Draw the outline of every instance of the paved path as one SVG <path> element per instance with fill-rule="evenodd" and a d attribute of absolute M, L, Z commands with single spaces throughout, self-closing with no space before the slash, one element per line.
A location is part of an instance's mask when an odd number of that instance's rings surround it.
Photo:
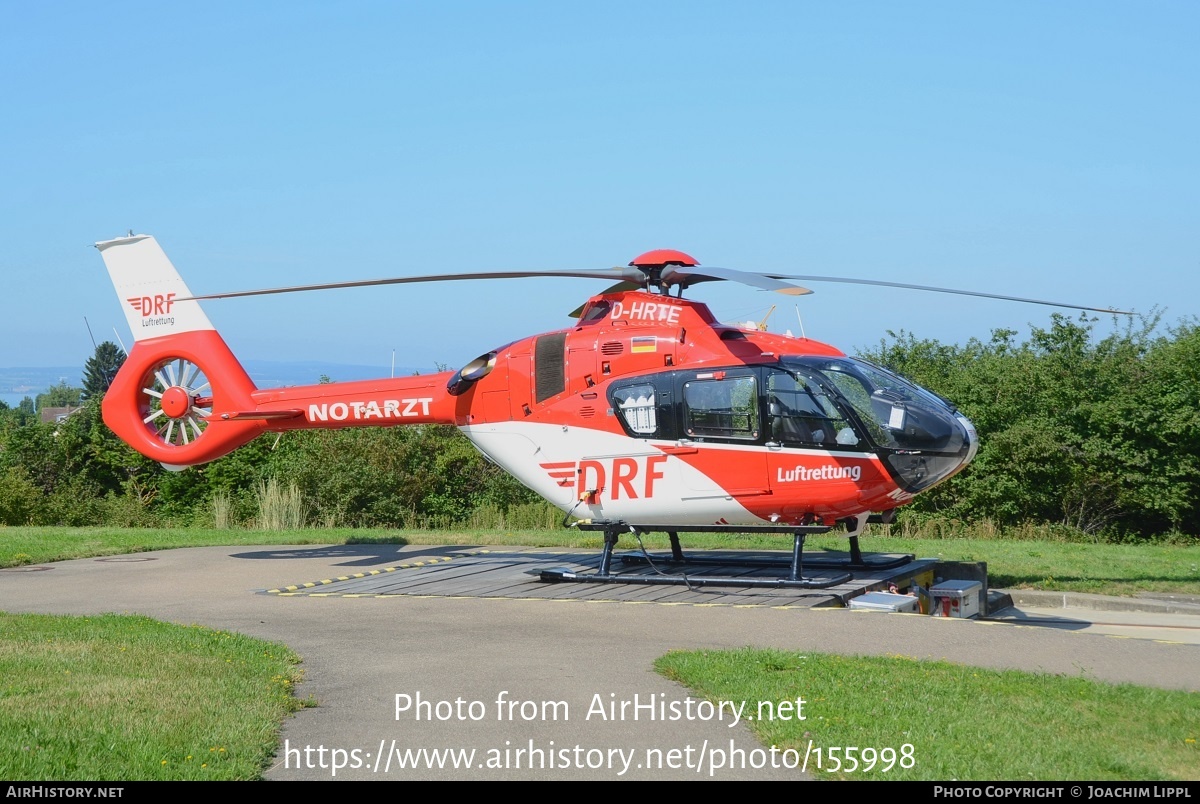
<path fill-rule="evenodd" d="M 686 691 L 653 672 L 652 661 L 670 649 L 769 646 L 793 650 L 933 658 L 994 668 L 1016 668 L 1189 690 L 1200 688 L 1200 646 L 1143 639 L 1119 639 L 1082 631 L 844 610 L 601 602 L 575 599 L 487 599 L 464 597 L 285 597 L 261 592 L 295 583 L 372 570 L 439 553 L 439 548 L 382 545 L 280 548 L 210 547 L 58 563 L 43 571 L 0 571 L 0 609 L 17 612 L 82 613 L 126 612 L 238 631 L 287 643 L 304 657 L 306 680 L 299 693 L 314 696 L 321 704 L 288 720 L 283 735 L 290 749 L 266 775 L 271 779 L 330 779 L 333 750 L 353 751 L 366 767 L 340 769 L 336 779 L 486 778 L 608 779 L 620 776 L 627 756 L 635 757 L 623 778 L 704 778 L 709 768 L 641 768 L 647 755 L 680 765 L 693 761 L 703 747 L 745 751 L 748 762 L 764 756 L 745 725 L 715 720 L 604 720 L 586 715 L 595 702 L 649 700 L 686 705 Z M 501 768 L 373 769 L 382 744 L 389 754 L 394 741 L 397 748 L 474 748 L 476 764 L 495 757 Z M 414 719 L 410 711 L 396 715 L 396 697 L 420 695 L 424 701 L 479 701 L 486 714 L 480 721 Z M 550 709 L 531 720 L 497 718 L 495 701 L 500 697 L 521 703 L 566 702 L 569 718 L 552 719 Z M 796 771 L 766 767 L 714 771 L 718 779 L 799 778 Z M 531 748 L 546 767 L 514 768 L 518 750 Z M 805 711 L 808 716 L 837 717 L 838 701 L 826 701 Z M 598 769 L 560 767 L 591 761 Z"/>

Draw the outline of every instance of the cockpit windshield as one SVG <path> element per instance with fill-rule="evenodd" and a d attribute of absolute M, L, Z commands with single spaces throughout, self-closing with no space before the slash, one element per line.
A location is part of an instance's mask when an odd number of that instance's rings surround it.
<path fill-rule="evenodd" d="M 886 370 L 857 358 L 833 358 L 794 357 L 783 360 L 783 367 L 808 384 L 837 399 L 849 408 L 863 435 L 878 449 L 893 472 L 912 491 L 927 487 L 957 471 L 973 457 L 976 444 L 974 429 L 950 404 L 926 390 Z"/>

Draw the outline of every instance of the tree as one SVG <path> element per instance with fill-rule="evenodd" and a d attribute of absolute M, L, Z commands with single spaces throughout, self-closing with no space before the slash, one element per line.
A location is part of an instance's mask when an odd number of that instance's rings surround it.
<path fill-rule="evenodd" d="M 1085 532 L 1151 535 L 1167 531 L 1194 532 L 1200 519 L 1200 326 L 1188 321 L 1171 331 L 1171 338 L 1153 335 L 1159 319 L 1156 313 L 1128 323 L 1124 330 L 1096 340 L 1093 318 L 1054 315 L 1048 328 L 1033 327 L 1029 341 L 1017 344 L 1011 331 L 997 330 L 988 344 L 973 339 L 965 346 L 946 346 L 901 332 L 868 356 L 950 399 L 974 422 L 982 443 L 970 468 L 915 500 L 910 508 L 914 516 L 951 516 L 969 521 L 987 518 L 1010 526 L 1024 522 L 1060 523 Z"/>
<path fill-rule="evenodd" d="M 78 407 L 81 403 L 82 389 L 76 388 L 69 385 L 64 381 L 52 386 L 45 392 L 37 396 L 37 411 L 49 407 Z"/>
<path fill-rule="evenodd" d="M 83 399 L 99 398 L 106 391 L 125 360 L 125 356 L 115 343 L 105 341 L 98 345 L 93 356 L 85 363 L 83 379 Z"/>

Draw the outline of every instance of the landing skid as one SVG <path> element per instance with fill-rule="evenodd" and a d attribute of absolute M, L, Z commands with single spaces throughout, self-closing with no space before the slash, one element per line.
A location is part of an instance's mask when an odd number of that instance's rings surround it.
<path fill-rule="evenodd" d="M 848 557 L 828 555 L 811 555 L 804 561 L 809 568 L 835 568 L 867 571 L 893 569 L 911 563 L 916 557 L 912 554 L 862 554 L 857 534 L 849 537 L 850 552 Z M 632 553 L 623 554 L 617 557 L 621 563 L 631 565 L 643 565 L 655 562 L 680 563 L 696 565 L 721 565 L 730 563 L 728 558 L 693 554 L 687 557 L 683 552 L 676 531 L 668 531 L 672 551 L 670 555 L 651 553 L 647 555 Z M 786 557 L 749 556 L 738 560 L 738 566 L 769 567 L 786 567 L 791 564 Z"/>
<path fill-rule="evenodd" d="M 566 569 L 545 570 L 540 573 L 540 580 L 547 582 L 664 585 L 728 587 L 825 589 L 849 581 L 853 576 L 848 572 L 837 572 L 818 578 L 805 578 L 802 573 L 804 540 L 807 535 L 825 533 L 832 529 L 827 526 L 772 526 L 750 527 L 708 525 L 700 526 L 633 525 L 622 522 L 577 523 L 579 530 L 604 532 L 604 545 L 598 570 L 594 573 L 577 573 Z M 727 566 L 788 566 L 788 577 L 776 578 L 673 574 L 638 575 L 612 573 L 613 551 L 622 532 L 637 534 L 652 532 L 667 532 L 671 538 L 672 554 L 670 562 L 676 570 L 680 564 L 716 562 L 684 558 L 678 537 L 679 532 L 743 533 L 792 533 L 794 538 L 791 563 L 769 562 L 765 564 L 761 560 L 729 559 L 719 562 Z"/>

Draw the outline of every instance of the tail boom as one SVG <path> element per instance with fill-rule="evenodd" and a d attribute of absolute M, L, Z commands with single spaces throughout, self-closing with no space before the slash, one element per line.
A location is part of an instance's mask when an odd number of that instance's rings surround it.
<path fill-rule="evenodd" d="M 376 380 L 323 384 L 257 391 L 251 395 L 254 402 L 253 414 L 269 416 L 268 429 L 275 431 L 300 429 L 423 424 L 455 424 L 456 400 L 446 390 L 452 371 L 436 374 Z M 271 415 L 282 410 L 294 414 L 287 417 Z"/>
<path fill-rule="evenodd" d="M 445 391 L 450 372 L 424 376 L 258 390 L 217 332 L 194 332 L 137 342 L 103 401 L 104 420 L 117 435 L 143 455 L 172 467 L 196 465 L 219 458 L 263 433 L 311 429 L 456 423 L 456 399 Z"/>

